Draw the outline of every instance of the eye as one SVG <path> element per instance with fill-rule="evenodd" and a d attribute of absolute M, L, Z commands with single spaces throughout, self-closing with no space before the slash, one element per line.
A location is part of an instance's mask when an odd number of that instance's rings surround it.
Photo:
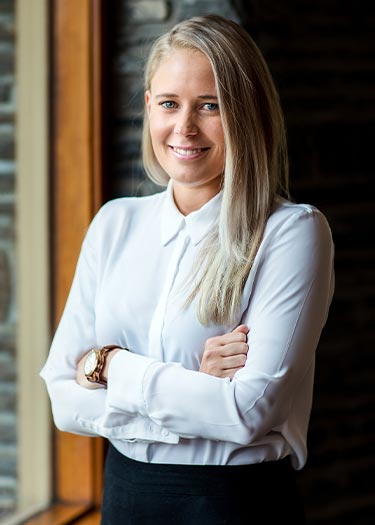
<path fill-rule="evenodd" d="M 174 109 L 176 107 L 176 103 L 172 101 L 165 101 L 160 103 L 161 106 L 166 109 Z"/>
<path fill-rule="evenodd" d="M 217 111 L 219 109 L 219 105 L 216 103 L 206 103 L 203 105 L 204 109 L 205 109 L 209 111 Z"/>

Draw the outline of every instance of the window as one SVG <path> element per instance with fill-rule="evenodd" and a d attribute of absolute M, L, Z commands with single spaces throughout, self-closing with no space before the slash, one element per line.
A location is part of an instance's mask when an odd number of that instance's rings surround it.
<path fill-rule="evenodd" d="M 17 333 L 17 413 L 17 507 L 3 519 L 3 524 L 62 525 L 69 522 L 84 525 L 98 525 L 100 512 L 96 510 L 101 498 L 101 477 L 104 449 L 103 440 L 85 438 L 59 432 L 52 426 L 48 397 L 39 373 L 47 355 L 53 330 L 57 323 L 66 299 L 84 232 L 93 214 L 101 202 L 101 127 L 100 123 L 101 31 L 103 1 L 81 2 L 74 0 L 36 0 L 29 2 L 18 0 L 15 11 L 17 50 L 17 133 L 16 148 L 17 166 L 16 205 L 17 243 L 16 249 Z M 48 162 L 49 151 L 52 163 Z M 52 86 L 48 89 L 49 78 Z"/>
<path fill-rule="evenodd" d="M 50 421 L 47 396 L 37 374 L 45 357 L 49 342 L 48 247 L 48 224 L 46 109 L 46 1 L 37 1 L 32 4 L 25 2 L 5 3 L 2 13 L 4 49 L 9 51 L 9 67 L 2 79 L 7 83 L 6 97 L 1 106 L 3 133 L 7 134 L 2 158 L 0 213 L 3 228 L 0 234 L 0 256 L 4 279 L 2 303 L 3 308 L 0 326 L 1 363 L 0 388 L 5 394 L 0 416 L 3 420 L 5 432 L 0 435 L 0 449 L 3 456 L 0 475 L 0 510 L 4 523 L 10 523 L 47 505 L 50 499 Z"/>

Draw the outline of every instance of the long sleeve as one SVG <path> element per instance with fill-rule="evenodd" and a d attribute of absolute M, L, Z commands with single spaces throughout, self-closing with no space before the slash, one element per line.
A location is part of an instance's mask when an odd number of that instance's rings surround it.
<path fill-rule="evenodd" d="M 77 384 L 75 379 L 77 362 L 84 352 L 96 345 L 95 332 L 95 316 L 93 307 L 95 300 L 97 281 L 97 270 L 95 257 L 91 239 L 94 235 L 95 222 L 94 220 L 84 239 L 76 268 L 74 277 L 70 291 L 60 323 L 54 336 L 48 359 L 43 368 L 40 375 L 46 382 L 51 401 L 55 424 L 60 428 L 68 427 L 70 431 L 84 433 L 75 420 L 74 413 L 83 411 L 89 418 L 96 418 L 103 412 L 105 404 L 105 397 L 100 389 L 94 392 L 85 391 Z M 88 433 L 93 435 L 93 431 Z"/>
<path fill-rule="evenodd" d="M 92 222 L 85 237 L 78 260 L 73 281 L 61 320 L 55 333 L 48 358 L 40 374 L 46 383 L 51 402 L 54 421 L 58 428 L 68 432 L 91 436 L 99 435 L 110 438 L 125 439 L 132 439 L 136 433 L 139 439 L 149 439 L 150 418 L 118 411 L 107 405 L 107 393 L 105 389 L 89 390 L 78 385 L 76 381 L 77 362 L 90 348 L 97 347 L 105 343 L 98 340 L 96 328 L 96 309 L 97 293 L 99 285 L 100 260 L 105 254 L 98 247 L 103 245 L 101 209 Z M 178 442 L 177 436 L 165 436 L 162 429 L 153 424 L 153 438 L 165 442 Z M 124 342 L 120 340 L 110 339 L 109 342 L 123 346 Z"/>
<path fill-rule="evenodd" d="M 232 382 L 187 369 L 179 363 L 151 361 L 143 356 L 118 353 L 112 361 L 109 372 L 108 404 L 116 411 L 138 414 L 148 418 L 168 431 L 181 437 L 235 442 L 241 445 L 250 444 L 274 431 L 281 431 L 288 437 L 288 418 L 299 419 L 303 434 L 308 421 L 311 399 L 304 399 L 304 406 L 299 406 L 300 396 L 311 396 L 315 351 L 326 320 L 333 291 L 333 245 L 330 231 L 324 216 L 315 209 L 306 207 L 283 222 L 274 234 L 268 236 L 257 256 L 257 271 L 250 283 L 249 303 L 242 321 L 250 326 L 248 359 L 245 367 L 238 372 Z"/>

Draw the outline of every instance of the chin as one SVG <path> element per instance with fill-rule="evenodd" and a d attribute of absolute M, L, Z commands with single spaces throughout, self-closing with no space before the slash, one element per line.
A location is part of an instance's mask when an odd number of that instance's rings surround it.
<path fill-rule="evenodd" d="M 196 174 L 195 176 L 191 175 L 183 175 L 181 176 L 170 176 L 171 179 L 177 184 L 182 184 L 187 186 L 196 187 L 201 186 L 199 185 L 204 185 L 209 181 L 205 181 L 201 179 L 197 179 Z"/>

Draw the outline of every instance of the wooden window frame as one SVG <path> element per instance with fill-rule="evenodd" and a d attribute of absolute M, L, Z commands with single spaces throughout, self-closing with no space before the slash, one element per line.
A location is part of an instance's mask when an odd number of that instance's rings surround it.
<path fill-rule="evenodd" d="M 107 58 L 109 1 L 97 0 L 49 0 L 50 35 L 50 134 L 51 248 L 52 332 L 56 328 L 62 313 L 71 284 L 80 248 L 85 232 L 93 216 L 103 202 L 103 168 L 105 164 L 106 138 L 108 134 L 104 131 L 106 108 Z M 102 488 L 102 476 L 106 443 L 102 438 L 88 438 L 58 431 L 53 429 L 53 493 L 51 506 L 47 510 L 23 522 L 28 525 L 98 525 L 100 520 L 100 508 Z"/>

